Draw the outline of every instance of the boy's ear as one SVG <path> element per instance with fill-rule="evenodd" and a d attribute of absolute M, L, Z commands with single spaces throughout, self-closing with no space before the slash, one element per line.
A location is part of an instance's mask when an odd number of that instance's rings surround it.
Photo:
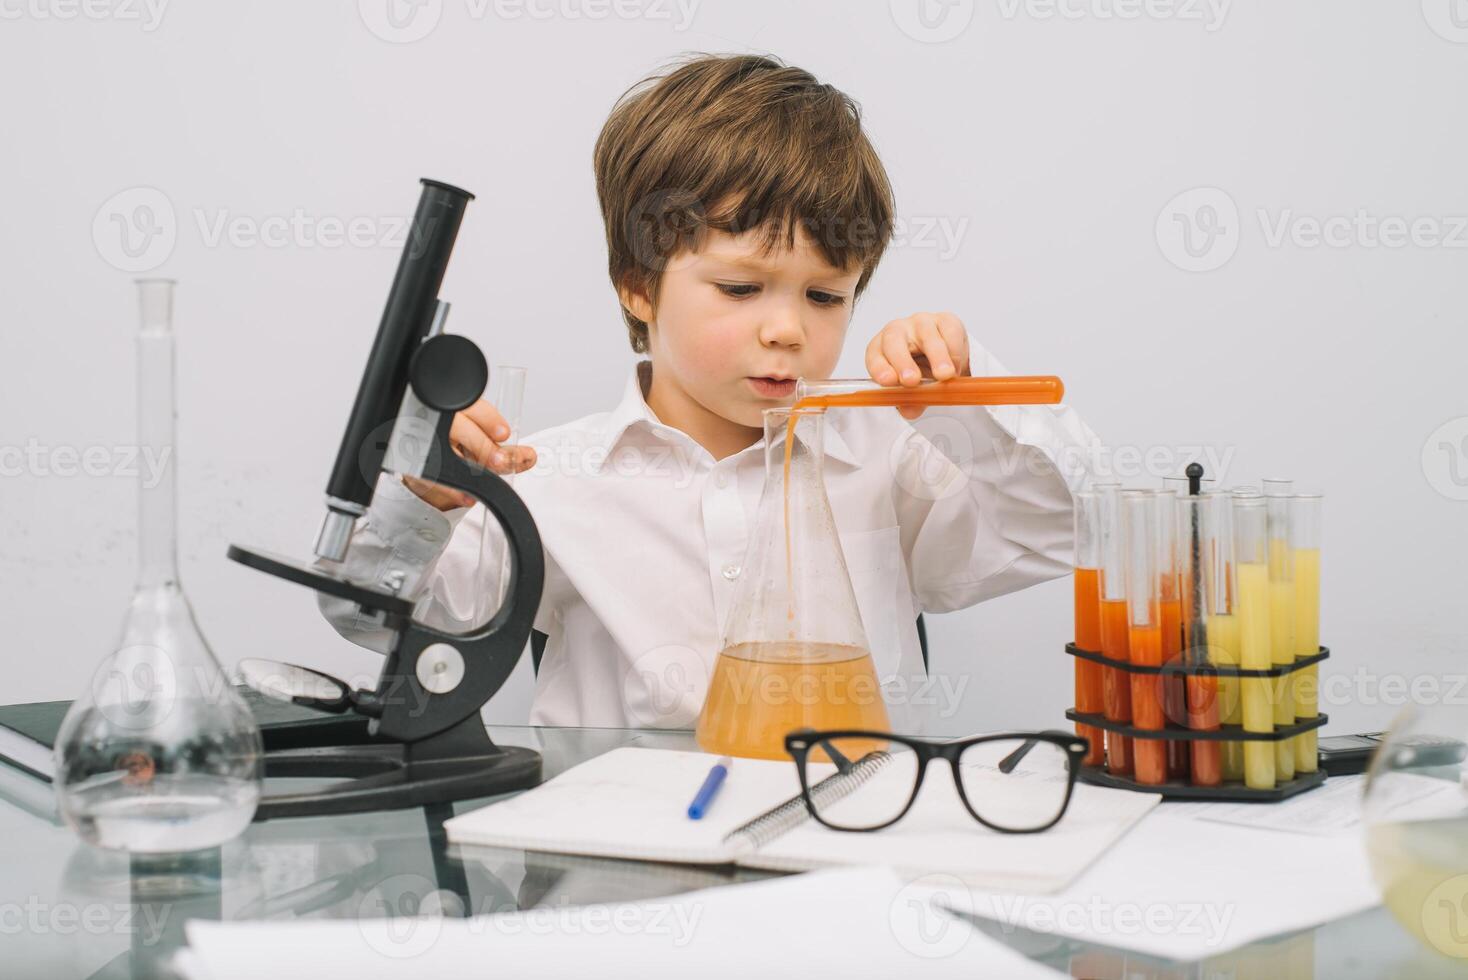
<path fill-rule="evenodd" d="M 653 305 L 642 288 L 628 285 L 624 285 L 618 289 L 619 300 L 622 306 L 635 317 L 645 323 L 651 324 L 654 318 Z"/>

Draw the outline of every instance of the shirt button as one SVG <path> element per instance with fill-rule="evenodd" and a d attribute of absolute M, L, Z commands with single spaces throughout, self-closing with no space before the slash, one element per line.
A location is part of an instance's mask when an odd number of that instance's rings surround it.
<path fill-rule="evenodd" d="M 723 489 L 728 486 L 728 477 L 726 473 L 720 472 L 715 475 L 714 480 L 716 487 Z"/>
<path fill-rule="evenodd" d="M 438 533 L 429 529 L 422 529 L 417 532 L 418 536 L 422 539 L 426 541 L 434 542 L 438 540 Z"/>
<path fill-rule="evenodd" d="M 725 565 L 721 572 L 725 578 L 732 581 L 738 577 L 741 571 L 741 566 L 735 564 Z"/>

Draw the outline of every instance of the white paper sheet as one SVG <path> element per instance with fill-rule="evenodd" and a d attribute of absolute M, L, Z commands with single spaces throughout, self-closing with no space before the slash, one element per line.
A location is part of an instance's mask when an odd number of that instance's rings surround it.
<path fill-rule="evenodd" d="M 1008 926 L 1061 935 L 1184 961 L 1198 960 L 1269 936 L 1314 926 L 1378 905 L 1379 893 L 1371 878 L 1360 828 L 1319 836 L 1255 829 L 1196 819 L 1185 812 L 1187 804 L 1162 803 L 1071 886 L 1056 894 L 1040 896 L 959 888 L 956 881 L 930 890 L 936 900 Z"/>
<path fill-rule="evenodd" d="M 1002 977 L 1006 980 L 1035 980 L 1064 976 L 1019 954 L 966 923 L 935 910 L 925 894 L 882 868 L 855 868 L 818 872 L 692 892 L 659 900 L 526 911 L 461 919 L 440 918 L 336 920 L 280 923 L 191 921 L 186 928 L 188 944 L 176 963 L 187 980 L 381 980 L 424 977 L 629 978 L 644 980 L 738 977 L 742 980 L 793 975 L 851 978 L 950 978 Z"/>

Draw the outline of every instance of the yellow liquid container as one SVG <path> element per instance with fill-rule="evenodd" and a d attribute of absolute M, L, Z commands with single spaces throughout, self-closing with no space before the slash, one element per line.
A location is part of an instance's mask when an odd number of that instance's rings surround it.
<path fill-rule="evenodd" d="M 1323 499 L 1320 495 L 1298 495 L 1292 498 L 1291 531 L 1295 602 L 1295 652 L 1297 658 L 1313 656 L 1320 650 L 1320 633 L 1321 522 Z M 1319 665 L 1311 665 L 1297 672 L 1294 690 L 1295 714 L 1300 719 L 1314 718 L 1318 715 Z M 1294 738 L 1297 770 L 1302 773 L 1315 772 L 1318 768 L 1318 730 L 1312 730 Z"/>
<path fill-rule="evenodd" d="M 1265 561 L 1241 562 L 1235 565 L 1240 666 L 1246 669 L 1268 669 L 1273 665 L 1270 650 L 1271 629 L 1268 566 Z M 1247 732 L 1273 732 L 1275 711 L 1270 703 L 1273 680 L 1265 678 L 1242 678 L 1241 683 L 1242 723 Z M 1267 742 L 1244 742 L 1245 783 L 1250 789 L 1273 789 L 1276 782 L 1276 748 Z"/>
<path fill-rule="evenodd" d="M 706 752 L 742 757 L 789 760 L 783 741 L 785 734 L 800 728 L 889 730 L 889 717 L 870 654 L 864 649 L 830 644 L 792 643 L 745 643 L 722 651 L 717 659 L 707 698 L 696 728 L 696 742 Z"/>
<path fill-rule="evenodd" d="M 1367 831 L 1367 850 L 1374 875 L 1382 890 L 1384 904 L 1401 926 L 1425 945 L 1449 957 L 1468 960 L 1468 819 L 1460 815 L 1444 819 L 1370 825 Z"/>
<path fill-rule="evenodd" d="M 1238 625 L 1237 618 L 1231 614 L 1215 614 L 1208 617 L 1208 638 L 1211 655 L 1217 665 L 1239 667 L 1240 663 Z M 1220 723 L 1231 725 L 1241 725 L 1243 721 L 1240 682 L 1240 678 L 1220 676 L 1218 682 Z M 1244 745 L 1237 741 L 1224 741 L 1222 745 L 1222 779 L 1241 782 L 1244 778 Z"/>
<path fill-rule="evenodd" d="M 891 730 L 891 720 L 842 551 L 823 477 L 824 411 L 795 413 L 788 409 L 768 409 L 764 413 L 766 479 L 750 541 L 724 626 L 723 639 L 695 731 L 698 746 L 706 752 L 742 757 L 789 760 L 784 737 L 798 728 Z"/>
<path fill-rule="evenodd" d="M 1293 581 L 1270 580 L 1269 585 L 1271 662 L 1273 666 L 1284 666 L 1293 663 L 1296 648 L 1294 623 L 1296 598 Z M 1287 675 L 1272 680 L 1271 695 L 1275 727 L 1279 728 L 1291 726 L 1295 722 L 1294 675 Z M 1282 781 L 1294 778 L 1295 768 L 1295 738 L 1275 743 L 1277 778 Z"/>
<path fill-rule="evenodd" d="M 1274 666 L 1288 666 L 1295 660 L 1295 595 L 1289 531 L 1293 480 L 1267 479 L 1261 482 L 1265 498 L 1269 560 L 1271 637 L 1271 658 Z M 1290 727 L 1294 722 L 1294 674 L 1289 674 L 1275 679 L 1271 689 L 1275 728 Z M 1277 778 L 1281 781 L 1293 779 L 1295 774 L 1296 739 L 1275 742 Z"/>

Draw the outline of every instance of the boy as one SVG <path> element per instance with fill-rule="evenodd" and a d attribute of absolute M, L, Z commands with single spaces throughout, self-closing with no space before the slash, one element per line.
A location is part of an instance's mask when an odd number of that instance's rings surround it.
<path fill-rule="evenodd" d="M 482 401 L 454 419 L 454 451 L 515 480 L 543 536 L 547 577 L 534 628 L 548 636 L 530 717 L 532 725 L 691 728 L 702 704 L 750 534 L 763 478 L 762 410 L 791 404 L 795 377 L 830 378 L 842 348 L 852 311 L 891 237 L 892 191 L 850 99 L 803 71 L 766 57 L 706 55 L 635 87 L 618 101 L 593 154 L 612 279 L 638 362 L 618 407 L 502 445 L 509 433 L 494 406 Z M 955 610 L 1069 571 L 1072 491 L 1085 484 L 1085 471 L 1059 472 L 1053 463 L 1088 458 L 1097 439 L 1068 407 L 930 409 L 922 429 L 943 428 L 945 450 L 890 409 L 829 410 L 825 443 L 827 487 L 861 615 L 895 727 L 919 731 L 924 672 L 915 622 L 918 613 Z M 344 571 L 370 581 L 401 572 L 404 596 L 418 597 L 418 617 L 445 630 L 464 628 L 488 583 L 476 580 L 485 510 L 454 490 L 414 479 L 383 486 L 354 534 Z M 882 386 L 1007 371 L 974 344 L 954 315 L 921 313 L 892 321 L 866 346 L 866 367 Z M 322 596 L 322 611 L 344 637 L 382 652 L 387 635 L 356 618 L 352 604 Z"/>

